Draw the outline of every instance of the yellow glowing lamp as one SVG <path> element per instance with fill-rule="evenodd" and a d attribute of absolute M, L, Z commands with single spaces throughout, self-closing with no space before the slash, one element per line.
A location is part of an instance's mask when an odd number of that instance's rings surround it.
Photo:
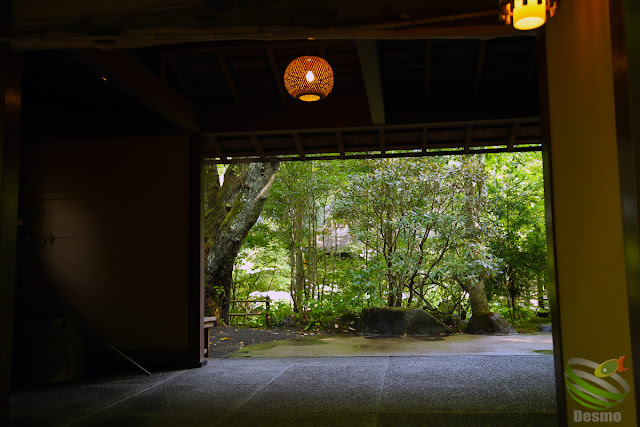
<path fill-rule="evenodd" d="M 514 28 L 520 30 L 530 30 L 538 28 L 546 23 L 547 15 L 552 18 L 556 14 L 560 0 L 501 0 L 500 18 L 508 25 L 513 25 Z"/>
<path fill-rule="evenodd" d="M 317 101 L 325 98 L 331 92 L 334 82 L 333 70 L 329 64 L 325 59 L 314 56 L 303 56 L 295 59 L 289 64 L 285 71 L 284 78 L 284 85 L 290 95 L 299 100 L 309 102 Z"/>

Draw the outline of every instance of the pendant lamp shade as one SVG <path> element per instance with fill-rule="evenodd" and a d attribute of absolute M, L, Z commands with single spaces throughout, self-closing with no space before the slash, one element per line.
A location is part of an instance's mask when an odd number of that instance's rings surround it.
<path fill-rule="evenodd" d="M 334 82 L 333 70 L 327 61 L 322 58 L 314 56 L 302 56 L 293 60 L 288 66 L 285 71 L 284 78 L 284 85 L 290 95 L 297 99 L 308 102 L 317 101 L 323 99 L 331 92 Z"/>
<path fill-rule="evenodd" d="M 500 17 L 507 25 L 511 25 L 518 30 L 532 30 L 544 25 L 548 17 L 553 17 L 557 11 L 560 0 L 501 0 L 500 5 Z"/>

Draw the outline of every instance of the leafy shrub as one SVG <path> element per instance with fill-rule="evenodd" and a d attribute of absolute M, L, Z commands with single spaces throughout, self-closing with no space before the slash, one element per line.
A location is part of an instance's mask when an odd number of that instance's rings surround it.
<path fill-rule="evenodd" d="M 270 324 L 273 326 L 281 326 L 285 318 L 293 313 L 292 306 L 288 302 L 284 301 L 276 301 L 271 304 L 269 312 L 270 318 Z"/>

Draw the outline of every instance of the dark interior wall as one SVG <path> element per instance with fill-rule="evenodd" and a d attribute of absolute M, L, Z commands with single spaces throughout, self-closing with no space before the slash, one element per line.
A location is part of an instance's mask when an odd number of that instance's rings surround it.
<path fill-rule="evenodd" d="M 20 315 L 18 332 L 22 350 L 29 353 L 29 342 L 36 330 L 54 330 L 76 328 L 77 321 L 59 321 L 61 313 L 79 319 L 81 333 L 103 338 L 117 347 L 145 360 L 178 362 L 187 352 L 189 171 L 189 140 L 185 137 L 160 137 L 156 138 L 80 141 L 32 142 L 25 144 L 22 218 L 24 222 L 21 240 L 25 248 L 21 264 L 21 282 L 17 291 L 17 311 Z"/>

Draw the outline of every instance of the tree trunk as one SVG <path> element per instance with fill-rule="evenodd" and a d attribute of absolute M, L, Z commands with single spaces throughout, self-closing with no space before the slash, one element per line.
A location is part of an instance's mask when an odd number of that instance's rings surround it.
<path fill-rule="evenodd" d="M 537 285 L 537 294 L 538 308 L 541 309 L 545 309 L 544 292 L 544 287 L 542 281 L 538 280 Z"/>
<path fill-rule="evenodd" d="M 489 304 L 488 301 L 484 286 L 484 280 L 480 279 L 477 284 L 467 280 L 467 282 L 463 288 L 469 295 L 469 301 L 471 308 L 472 314 L 473 316 L 482 315 L 490 312 Z"/>
<path fill-rule="evenodd" d="M 279 165 L 279 162 L 230 165 L 225 174 L 222 186 L 215 166 L 209 170 L 213 177 L 207 188 L 207 207 L 205 215 L 205 256 L 207 261 L 205 299 L 208 299 L 208 312 L 218 310 L 222 321 L 228 323 L 229 306 L 233 273 L 233 266 L 238 253 L 247 235 L 260 216 Z"/>
<path fill-rule="evenodd" d="M 487 194 L 487 188 L 483 179 L 479 179 L 475 182 L 470 176 L 464 183 L 466 228 L 470 241 L 477 241 L 479 238 L 479 232 L 477 222 L 479 218 L 482 203 L 486 200 Z M 480 276 L 474 284 L 474 280 L 467 280 L 462 287 L 469 295 L 469 300 L 471 307 L 472 316 L 479 316 L 490 312 L 488 300 L 484 286 L 484 281 Z M 484 171 L 484 155 L 479 155 L 480 163 L 479 167 Z M 474 260 L 474 255 L 470 255 L 472 260 Z"/>
<path fill-rule="evenodd" d="M 305 279 L 302 247 L 303 241 L 303 209 L 301 201 L 297 202 L 295 207 L 296 211 L 295 216 L 294 240 L 295 270 L 294 294 L 295 306 L 298 312 L 302 308 L 302 304 L 305 288 L 304 283 Z"/>

